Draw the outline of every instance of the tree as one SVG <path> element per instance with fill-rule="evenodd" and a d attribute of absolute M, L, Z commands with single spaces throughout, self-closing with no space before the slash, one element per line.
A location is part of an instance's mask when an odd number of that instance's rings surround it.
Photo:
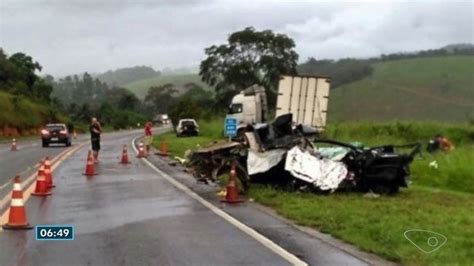
<path fill-rule="evenodd" d="M 10 91 L 13 87 L 12 84 L 16 75 L 17 69 L 15 65 L 9 60 L 7 56 L 4 52 L 0 47 L 0 90 L 6 91 Z"/>
<path fill-rule="evenodd" d="M 201 117 L 201 116 L 205 110 L 206 106 L 201 106 L 190 98 L 188 97 L 180 97 L 177 101 L 170 109 L 168 113 L 171 119 L 172 123 L 176 125 L 178 123 L 179 119 L 188 118 L 197 118 Z"/>
<path fill-rule="evenodd" d="M 241 31 L 235 32 L 230 35 L 226 43 L 218 46 L 214 45 L 205 49 L 207 58 L 201 62 L 200 69 L 201 80 L 212 86 L 215 86 L 217 99 L 221 106 L 227 105 L 232 95 L 254 84 L 262 85 L 267 91 L 269 104 L 271 107 L 275 105 L 276 99 L 276 90 L 278 83 L 280 74 L 295 74 L 297 65 L 298 55 L 294 50 L 295 44 L 293 40 L 286 35 L 273 33 L 271 30 L 257 31 L 253 27 L 248 27 Z"/>
<path fill-rule="evenodd" d="M 170 107 L 174 104 L 176 100 L 174 96 L 177 92 L 173 84 L 166 84 L 161 86 L 155 87 L 150 87 L 147 94 L 145 98 L 145 104 L 150 105 L 153 113 L 167 113 Z"/>
<path fill-rule="evenodd" d="M 196 103 L 200 106 L 204 106 L 208 108 L 209 109 L 213 107 L 215 104 L 213 92 L 204 90 L 202 87 L 196 84 L 191 82 L 184 85 L 186 92 L 181 95 L 180 98 L 187 98 L 191 101 Z"/>
<path fill-rule="evenodd" d="M 45 102 L 49 102 L 52 89 L 52 85 L 36 75 L 36 70 L 41 71 L 42 67 L 38 62 L 34 61 L 32 57 L 22 53 L 16 53 L 9 57 L 5 54 L 0 47 L 0 90 L 19 95 L 24 95 L 31 98 Z"/>
<path fill-rule="evenodd" d="M 40 64 L 32 59 L 32 57 L 21 53 L 14 53 L 9 59 L 12 63 L 16 65 L 18 78 L 26 82 L 26 84 L 30 90 L 35 82 L 38 78 L 35 73 L 36 70 L 41 71 L 42 68 Z"/>
<path fill-rule="evenodd" d="M 53 87 L 42 79 L 38 79 L 34 84 L 32 88 L 32 94 L 34 98 L 38 99 L 47 103 L 51 102 L 50 101 L 50 95 L 53 90 Z"/>

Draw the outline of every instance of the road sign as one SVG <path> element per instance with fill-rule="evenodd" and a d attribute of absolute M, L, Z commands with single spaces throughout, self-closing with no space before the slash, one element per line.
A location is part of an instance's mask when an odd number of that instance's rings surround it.
<path fill-rule="evenodd" d="M 236 136 L 237 135 L 237 131 L 238 119 L 233 117 L 226 117 L 225 122 L 224 128 L 224 132 L 225 136 L 232 137 Z"/>

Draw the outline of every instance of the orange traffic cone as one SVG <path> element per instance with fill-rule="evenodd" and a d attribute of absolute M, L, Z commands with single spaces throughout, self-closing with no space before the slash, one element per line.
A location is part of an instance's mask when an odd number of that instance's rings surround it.
<path fill-rule="evenodd" d="M 51 195 L 51 191 L 49 190 L 48 185 L 46 182 L 45 176 L 44 173 L 44 163 L 42 162 L 40 162 L 40 166 L 38 172 L 37 180 L 36 184 L 35 191 L 31 193 L 31 195 L 36 196 L 47 196 Z"/>
<path fill-rule="evenodd" d="M 125 144 L 123 147 L 121 162 L 119 163 L 124 164 L 129 164 L 127 149 L 127 147 Z"/>
<path fill-rule="evenodd" d="M 160 144 L 159 154 L 163 156 L 167 156 L 169 155 L 168 152 L 168 145 L 165 141 L 161 141 Z"/>
<path fill-rule="evenodd" d="M 24 206 L 23 197 L 23 192 L 21 186 L 21 181 L 18 175 L 14 179 L 11 203 L 10 205 L 9 218 L 8 223 L 3 225 L 2 228 L 7 230 L 12 229 L 10 230 L 17 229 L 32 229 L 33 227 L 27 222 L 26 215 L 26 211 Z"/>
<path fill-rule="evenodd" d="M 54 182 L 53 184 L 53 179 L 51 167 L 51 163 L 48 157 L 46 157 L 44 163 L 44 170 L 45 180 L 48 187 L 49 188 L 55 187 Z"/>
<path fill-rule="evenodd" d="M 17 151 L 17 145 L 16 140 L 14 137 L 12 140 L 11 151 Z"/>
<path fill-rule="evenodd" d="M 238 188 L 237 188 L 235 179 L 236 177 L 236 168 L 235 163 L 232 163 L 230 172 L 229 176 L 229 180 L 227 186 L 226 195 L 225 199 L 221 200 L 221 202 L 232 203 L 238 203 L 243 202 L 243 200 L 238 198 Z"/>
<path fill-rule="evenodd" d="M 83 174 L 87 176 L 92 176 L 98 174 L 95 171 L 94 159 L 91 151 L 89 150 L 87 158 L 87 162 L 85 172 Z"/>
<path fill-rule="evenodd" d="M 139 151 L 137 157 L 138 158 L 142 158 L 147 157 L 146 153 L 145 152 L 144 146 L 142 141 L 140 141 L 139 146 Z"/>

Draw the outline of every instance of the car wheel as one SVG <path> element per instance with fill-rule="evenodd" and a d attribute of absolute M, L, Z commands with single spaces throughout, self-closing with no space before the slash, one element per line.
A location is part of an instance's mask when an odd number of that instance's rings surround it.
<path fill-rule="evenodd" d="M 48 143 L 43 141 L 42 143 L 42 147 L 47 147 L 50 145 Z"/>

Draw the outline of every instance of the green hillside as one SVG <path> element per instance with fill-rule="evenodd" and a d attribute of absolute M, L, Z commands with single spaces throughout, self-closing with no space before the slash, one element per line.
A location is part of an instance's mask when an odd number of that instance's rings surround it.
<path fill-rule="evenodd" d="M 160 71 L 155 71 L 152 67 L 142 66 L 137 66 L 133 67 L 123 68 L 117 69 L 112 71 L 110 70 L 104 73 L 98 75 L 95 77 L 104 82 L 105 82 L 111 86 L 122 86 L 129 83 L 140 80 L 155 77 L 160 75 Z"/>
<path fill-rule="evenodd" d="M 27 134 L 34 134 L 38 132 L 36 130 L 48 122 L 64 121 L 65 119 L 45 105 L 34 102 L 23 96 L 15 96 L 4 92 L 0 92 L 0 136 L 8 135 Z"/>
<path fill-rule="evenodd" d="M 374 64 L 374 74 L 362 80 L 341 86 L 331 91 L 328 115 L 329 121 L 359 120 L 393 120 L 397 119 L 422 120 L 461 121 L 474 120 L 474 56 L 451 56 L 447 57 L 419 58 L 384 62 Z"/>
<path fill-rule="evenodd" d="M 188 83 L 193 83 L 197 84 L 201 86 L 207 90 L 211 88 L 201 81 L 198 74 L 180 74 L 178 75 L 165 75 L 157 77 L 146 79 L 141 80 L 126 84 L 124 87 L 135 93 L 139 98 L 143 99 L 146 95 L 149 88 L 153 86 L 158 86 L 166 84 L 171 83 L 179 87 Z"/>

